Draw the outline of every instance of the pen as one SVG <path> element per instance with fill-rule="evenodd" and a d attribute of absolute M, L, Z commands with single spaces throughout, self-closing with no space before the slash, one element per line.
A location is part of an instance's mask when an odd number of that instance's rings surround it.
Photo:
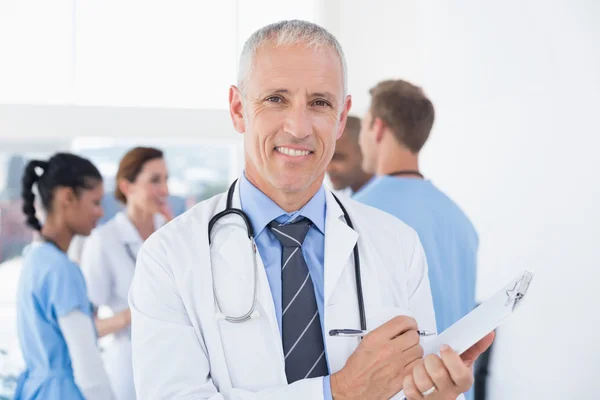
<path fill-rule="evenodd" d="M 349 329 L 334 329 L 329 331 L 329 336 L 346 337 L 362 337 L 366 335 L 370 332 L 369 330 Z M 436 335 L 436 333 L 423 330 L 416 330 L 420 336 L 431 336 Z"/>

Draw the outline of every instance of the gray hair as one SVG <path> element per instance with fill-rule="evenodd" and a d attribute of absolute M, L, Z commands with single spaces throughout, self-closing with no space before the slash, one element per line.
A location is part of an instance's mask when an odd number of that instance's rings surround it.
<path fill-rule="evenodd" d="M 241 54 L 238 73 L 238 87 L 243 94 L 245 91 L 245 86 L 252 72 L 255 54 L 260 47 L 267 43 L 272 43 L 276 46 L 282 46 L 303 43 L 309 48 L 317 49 L 328 48 L 333 49 L 338 56 L 342 67 L 342 71 L 344 98 L 347 92 L 347 71 L 345 58 L 341 46 L 335 37 L 325 29 L 316 24 L 307 21 L 299 20 L 291 20 L 287 21 L 282 21 L 268 25 L 254 32 L 245 43 Z"/>

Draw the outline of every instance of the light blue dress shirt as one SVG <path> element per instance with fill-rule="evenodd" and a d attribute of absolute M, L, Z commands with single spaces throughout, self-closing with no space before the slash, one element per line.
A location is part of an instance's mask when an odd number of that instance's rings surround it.
<path fill-rule="evenodd" d="M 302 245 L 303 255 L 307 263 L 313 284 L 322 328 L 324 324 L 324 241 L 326 206 L 325 190 L 323 186 L 303 208 L 290 214 L 286 212 L 257 188 L 242 174 L 240 182 L 240 192 L 241 208 L 248 216 L 254 230 L 257 247 L 265 268 L 273 299 L 280 332 L 282 328 L 282 296 L 281 267 L 282 249 L 280 243 L 268 228 L 268 224 L 274 220 L 282 224 L 290 223 L 300 216 L 307 218 L 313 223 Z M 323 379 L 323 389 L 325 399 L 332 399 L 329 376 Z"/>

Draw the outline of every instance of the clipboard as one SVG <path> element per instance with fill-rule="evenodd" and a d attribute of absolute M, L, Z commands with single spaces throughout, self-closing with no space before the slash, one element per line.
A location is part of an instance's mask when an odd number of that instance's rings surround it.
<path fill-rule="evenodd" d="M 423 340 L 424 357 L 430 354 L 439 354 L 441 345 L 447 344 L 459 354 L 463 353 L 503 323 L 515 310 L 526 294 L 534 274 L 530 271 L 524 270 L 486 301 L 438 335 L 428 340 Z M 403 391 L 393 399 L 405 399 Z"/>
<path fill-rule="evenodd" d="M 504 322 L 512 314 L 526 294 L 533 277 L 533 272 L 524 270 L 489 299 L 481 304 L 468 314 L 452 325 L 440 334 L 423 343 L 424 355 L 433 354 L 439 354 L 441 345 L 447 344 L 459 354 L 463 353 Z"/>

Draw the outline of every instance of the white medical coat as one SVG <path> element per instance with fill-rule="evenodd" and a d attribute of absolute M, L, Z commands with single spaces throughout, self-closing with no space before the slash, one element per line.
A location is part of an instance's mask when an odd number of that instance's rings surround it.
<path fill-rule="evenodd" d="M 140 250 L 129 298 L 131 308 L 134 376 L 138 399 L 221 399 L 235 400 L 298 399 L 323 399 L 323 378 L 300 380 L 288 386 L 286 379 L 282 346 L 271 293 L 263 264 L 258 256 L 258 318 L 242 323 L 231 323 L 224 320 L 217 320 L 214 297 L 216 291 L 225 315 L 243 315 L 251 306 L 254 280 L 251 254 L 245 226 L 238 216 L 223 217 L 212 231 L 212 247 L 208 246 L 208 223 L 213 216 L 226 207 L 226 193 L 202 202 L 151 236 Z M 352 248 L 358 242 L 365 307 L 368 329 L 373 329 L 397 315 L 410 315 L 416 319 L 420 329 L 435 331 L 435 320 L 424 252 L 415 231 L 392 216 L 346 198 L 342 200 L 354 225 L 355 231 L 345 223 L 342 212 L 331 193 L 327 192 L 327 207 L 325 233 L 325 257 L 324 328 L 326 332 L 336 328 L 360 328 Z M 359 344 L 359 338 L 328 337 L 325 344 L 331 373 L 339 371 Z M 240 208 L 239 191 L 235 191 L 233 206 Z"/>
<path fill-rule="evenodd" d="M 112 219 L 95 229 L 83 245 L 80 264 L 86 280 L 89 300 L 96 306 L 108 306 L 114 314 L 124 310 L 129 306 L 127 298 L 135 268 L 135 258 L 142 245 L 143 241 L 136 228 L 124 212 L 118 212 Z M 135 400 L 131 354 L 130 328 L 128 327 L 114 334 L 114 341 L 107 347 L 104 357 L 106 369 L 117 400 Z M 154 218 L 155 230 L 165 224 L 165 218 L 157 213 Z"/>

